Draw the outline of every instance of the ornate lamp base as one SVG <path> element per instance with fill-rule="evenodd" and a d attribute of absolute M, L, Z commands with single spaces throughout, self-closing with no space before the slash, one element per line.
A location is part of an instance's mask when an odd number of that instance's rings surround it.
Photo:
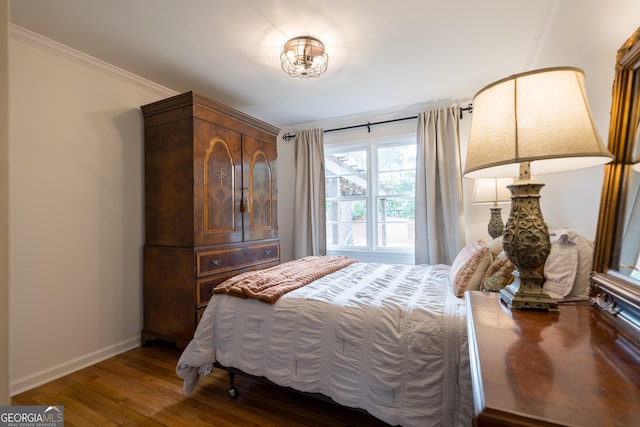
<path fill-rule="evenodd" d="M 540 208 L 540 190 L 545 184 L 530 180 L 529 162 L 520 164 L 520 179 L 507 187 L 512 193 L 510 215 L 505 227 L 503 242 L 504 249 L 509 259 L 516 267 L 513 283 L 500 292 L 500 297 L 510 308 L 552 311 L 558 310 L 558 304 L 543 291 L 544 277 L 538 270 L 543 267 L 550 252 L 551 246 L 547 227 Z"/>
<path fill-rule="evenodd" d="M 502 235 L 504 231 L 504 224 L 502 220 L 501 212 L 502 208 L 498 207 L 491 207 L 490 209 L 491 213 L 490 220 L 488 224 L 488 232 L 490 236 L 494 239 Z"/>
<path fill-rule="evenodd" d="M 545 278 L 534 272 L 537 277 L 521 277 L 526 273 L 518 270 L 513 272 L 514 280 L 511 284 L 500 291 L 500 299 L 506 303 L 509 308 L 514 309 L 553 311 L 558 311 L 558 303 L 548 295 L 542 291 L 542 285 Z M 540 281 L 540 284 L 533 284 L 533 281 Z"/>

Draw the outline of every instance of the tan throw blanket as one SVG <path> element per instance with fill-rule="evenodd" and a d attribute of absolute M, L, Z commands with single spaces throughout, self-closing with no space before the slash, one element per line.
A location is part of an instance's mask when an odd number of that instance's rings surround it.
<path fill-rule="evenodd" d="M 273 304 L 283 295 L 288 292 L 299 288 L 321 277 L 339 270 L 358 261 L 345 256 L 310 256 L 281 264 L 267 269 L 243 273 L 233 277 L 220 284 L 213 290 L 214 294 L 224 293 L 243 298 L 255 298 Z"/>

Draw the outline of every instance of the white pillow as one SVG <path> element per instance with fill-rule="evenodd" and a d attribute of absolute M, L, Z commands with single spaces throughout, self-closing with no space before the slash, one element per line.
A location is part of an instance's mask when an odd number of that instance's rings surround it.
<path fill-rule="evenodd" d="M 576 276 L 573 288 L 565 298 L 578 299 L 587 299 L 587 295 L 590 284 L 590 280 L 592 269 L 594 250 L 594 243 L 576 232 L 568 228 L 567 232 L 572 242 L 576 245 L 578 254 L 578 262 Z"/>
<path fill-rule="evenodd" d="M 561 231 L 556 231 L 551 237 L 551 248 L 550 253 L 544 265 L 544 276 L 546 280 L 543 286 L 544 291 L 553 298 L 559 299 L 563 298 L 570 293 L 574 286 L 578 267 L 578 251 L 576 246 L 570 239 L 565 229 Z"/>
<path fill-rule="evenodd" d="M 551 251 L 544 267 L 544 274 L 546 281 L 543 288 L 552 298 L 569 300 L 580 299 L 587 299 L 587 290 L 590 284 L 590 278 L 592 266 L 594 246 L 592 242 L 582 236 L 572 229 L 560 229 L 553 232 L 551 238 Z"/>

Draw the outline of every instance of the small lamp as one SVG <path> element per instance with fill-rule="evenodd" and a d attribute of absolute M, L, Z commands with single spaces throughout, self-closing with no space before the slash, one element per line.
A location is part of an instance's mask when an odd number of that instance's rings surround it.
<path fill-rule="evenodd" d="M 557 303 L 543 291 L 544 278 L 539 269 L 544 265 L 551 248 L 547 227 L 540 209 L 540 189 L 545 185 L 531 179 L 531 174 L 538 175 L 601 165 L 612 161 L 613 157 L 604 146 L 593 121 L 584 86 L 584 74 L 582 70 L 570 67 L 558 67 L 537 70 L 514 75 L 491 84 L 479 91 L 473 99 L 474 113 L 472 118 L 464 177 L 470 178 L 494 178 L 519 176 L 518 180 L 508 186 L 512 194 L 511 212 L 505 227 L 503 246 L 508 258 L 515 264 L 514 281 L 500 292 L 500 298 L 511 308 L 522 309 L 557 310 Z"/>
<path fill-rule="evenodd" d="M 497 179 L 491 178 L 489 179 L 479 179 L 475 180 L 473 193 L 472 204 L 493 204 L 490 208 L 490 218 L 487 229 L 490 236 L 494 239 L 502 235 L 504 231 L 504 225 L 501 212 L 502 208 L 498 206 L 498 203 L 509 203 L 511 194 L 506 186 L 514 181 L 510 178 L 505 178 Z"/>
<path fill-rule="evenodd" d="M 637 163 L 636 163 L 631 166 L 633 171 L 637 172 L 640 172 L 640 162 L 639 162 Z"/>

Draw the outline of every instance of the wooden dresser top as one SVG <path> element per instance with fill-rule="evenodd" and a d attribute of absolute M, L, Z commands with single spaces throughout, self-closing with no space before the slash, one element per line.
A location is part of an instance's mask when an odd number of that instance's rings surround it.
<path fill-rule="evenodd" d="M 640 425 L 640 346 L 631 337 L 624 334 L 599 310 L 587 303 L 561 304 L 559 313 L 515 310 L 511 311 L 499 301 L 498 294 L 469 291 L 466 295 L 474 398 L 476 415 L 475 426 L 502 425 L 530 425 L 619 426 Z"/>

